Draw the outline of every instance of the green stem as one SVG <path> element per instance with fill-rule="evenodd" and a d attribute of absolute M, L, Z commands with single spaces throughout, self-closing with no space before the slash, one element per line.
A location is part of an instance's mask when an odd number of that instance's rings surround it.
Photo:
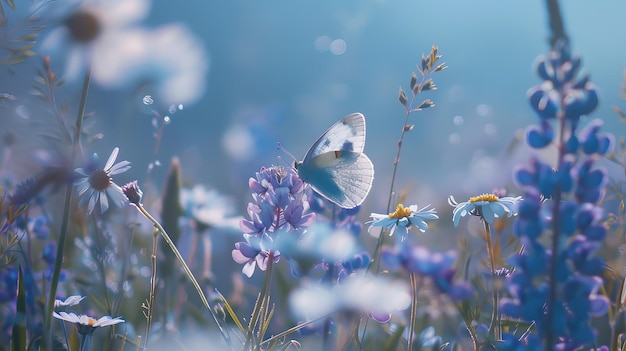
<path fill-rule="evenodd" d="M 266 268 L 265 275 L 262 287 L 258 297 L 251 317 L 246 336 L 246 339 L 243 350 L 247 350 L 250 348 L 254 334 L 254 329 L 258 321 L 259 317 L 261 311 L 263 306 L 266 305 L 265 301 L 269 294 L 272 270 L 273 270 L 274 258 L 273 253 L 270 253 L 268 259 L 268 263 Z M 252 349 L 256 349 L 261 345 L 257 345 Z"/>
<path fill-rule="evenodd" d="M 45 348 L 50 350 L 52 346 L 52 315 L 54 308 L 54 304 L 64 256 L 64 251 L 67 239 L 67 235 L 73 188 L 73 184 L 68 184 L 66 189 L 63 214 L 55 261 L 51 279 L 50 288 L 47 305 L 46 315 L 44 317 L 44 342 Z M 75 132 L 72 147 L 72 152 L 71 163 L 75 162 L 80 144 L 80 138 L 86 103 L 89 88 L 91 72 L 88 68 L 84 78 L 83 85 L 75 127 Z"/>
<path fill-rule="evenodd" d="M 209 312 L 212 318 L 215 322 L 223 339 L 232 350 L 232 347 L 230 339 L 221 326 L 201 287 L 174 243 L 158 221 L 140 204 L 135 206 L 143 216 L 147 218 L 160 233 L 162 237 L 166 242 L 178 260 L 186 274 L 188 278 L 192 283 L 198 294 L 203 304 Z"/>
<path fill-rule="evenodd" d="M 413 350 L 414 332 L 416 316 L 417 312 L 418 296 L 418 277 L 416 273 L 412 272 L 410 274 L 410 281 L 412 297 L 411 308 L 409 322 L 409 326 L 408 343 L 407 350 Z"/>
<path fill-rule="evenodd" d="M 156 288 L 157 259 L 157 244 L 158 232 L 156 229 L 153 234 L 153 249 L 151 257 L 152 272 L 150 282 L 150 290 L 148 303 L 147 320 L 147 324 L 145 341 L 144 350 L 147 350 L 148 342 L 149 342 L 152 324 L 153 315 L 154 299 Z"/>
<path fill-rule="evenodd" d="M 498 309 L 498 288 L 496 282 L 497 277 L 495 270 L 495 256 L 491 238 L 491 233 L 489 224 L 483 218 L 483 222 L 485 230 L 485 240 L 487 244 L 487 250 L 489 258 L 490 264 L 490 268 L 492 276 L 492 287 L 493 291 L 492 300 L 493 303 L 492 314 L 489 328 L 489 332 L 493 334 L 495 340 L 501 340 L 501 330 L 499 314 Z"/>

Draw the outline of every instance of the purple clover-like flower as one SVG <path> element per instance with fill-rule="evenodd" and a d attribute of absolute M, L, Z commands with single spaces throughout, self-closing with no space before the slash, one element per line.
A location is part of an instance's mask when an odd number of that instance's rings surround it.
<path fill-rule="evenodd" d="M 248 204 L 247 210 L 249 219 L 241 219 L 240 228 L 244 234 L 245 242 L 237 242 L 231 256 L 236 262 L 244 264 L 243 271 L 249 278 L 253 275 L 256 265 L 262 270 L 266 269 L 268 260 L 272 259 L 277 263 L 281 256 L 280 251 L 275 248 L 273 243 L 282 235 L 301 235 L 304 229 L 312 225 L 315 219 L 315 213 L 307 213 L 309 204 L 306 200 L 304 183 L 293 170 L 281 167 L 262 168 L 255 176 L 249 180 L 249 186 L 252 191 L 253 201 Z"/>

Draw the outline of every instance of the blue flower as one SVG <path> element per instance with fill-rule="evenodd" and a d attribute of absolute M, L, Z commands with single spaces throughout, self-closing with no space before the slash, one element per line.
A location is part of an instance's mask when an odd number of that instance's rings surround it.
<path fill-rule="evenodd" d="M 510 197 L 499 197 L 493 194 L 485 194 L 470 198 L 467 202 L 457 203 L 453 196 L 449 197 L 448 202 L 451 206 L 455 207 L 453 211 L 453 218 L 454 226 L 457 227 L 461 218 L 468 214 L 478 216 L 489 224 L 492 224 L 495 218 L 499 218 L 506 214 L 510 217 L 517 214 L 517 203 L 521 200 L 522 196 Z"/>
<path fill-rule="evenodd" d="M 112 152 L 104 167 L 100 168 L 98 164 L 97 154 L 93 158 L 84 168 L 77 168 L 75 171 L 82 176 L 74 182 L 78 189 L 79 196 L 83 197 L 82 202 L 88 202 L 88 213 L 91 214 L 99 202 L 100 206 L 100 213 L 106 212 L 109 207 L 109 196 L 114 204 L 121 206 L 128 201 L 120 186 L 116 184 L 112 181 L 112 176 L 125 172 L 130 168 L 130 162 L 126 161 L 115 163 L 119 150 L 117 146 Z"/>
<path fill-rule="evenodd" d="M 373 213 L 369 216 L 374 220 L 366 223 L 371 223 L 369 230 L 373 227 L 381 227 L 390 229 L 390 235 L 393 235 L 397 227 L 404 228 L 406 233 L 413 227 L 417 227 L 421 232 L 425 232 L 428 227 L 426 221 L 438 219 L 435 209 L 428 209 L 429 205 L 419 210 L 417 205 L 412 205 L 407 208 L 401 204 L 397 204 L 396 211 L 387 215 L 375 213 Z"/>

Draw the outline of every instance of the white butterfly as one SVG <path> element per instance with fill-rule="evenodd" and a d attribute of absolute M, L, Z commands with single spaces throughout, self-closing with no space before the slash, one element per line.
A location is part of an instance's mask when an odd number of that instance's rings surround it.
<path fill-rule="evenodd" d="M 308 150 L 303 160 L 295 163 L 294 167 L 303 181 L 311 185 L 314 190 L 327 199 L 341 207 L 349 209 L 361 205 L 371 189 L 374 175 L 374 170 L 372 162 L 363 152 L 366 133 L 365 117 L 360 113 L 354 113 L 343 118 L 330 127 Z"/>

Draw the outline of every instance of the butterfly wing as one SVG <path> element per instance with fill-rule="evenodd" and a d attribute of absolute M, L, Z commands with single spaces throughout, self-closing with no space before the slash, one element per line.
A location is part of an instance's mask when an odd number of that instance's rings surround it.
<path fill-rule="evenodd" d="M 303 161 L 297 164 L 297 170 L 301 179 L 311 185 L 314 190 L 329 200 L 344 208 L 353 208 L 363 203 L 371 188 L 374 174 L 373 164 L 367 156 L 362 153 L 365 141 L 365 120 L 363 114 L 356 113 L 345 117 L 336 123 L 318 139 L 308 151 Z"/>
<path fill-rule="evenodd" d="M 366 129 L 364 116 L 360 113 L 354 113 L 343 118 L 330 127 L 308 150 L 302 163 L 307 164 L 311 158 L 333 151 L 348 151 L 358 153 L 362 153 L 364 148 Z"/>

